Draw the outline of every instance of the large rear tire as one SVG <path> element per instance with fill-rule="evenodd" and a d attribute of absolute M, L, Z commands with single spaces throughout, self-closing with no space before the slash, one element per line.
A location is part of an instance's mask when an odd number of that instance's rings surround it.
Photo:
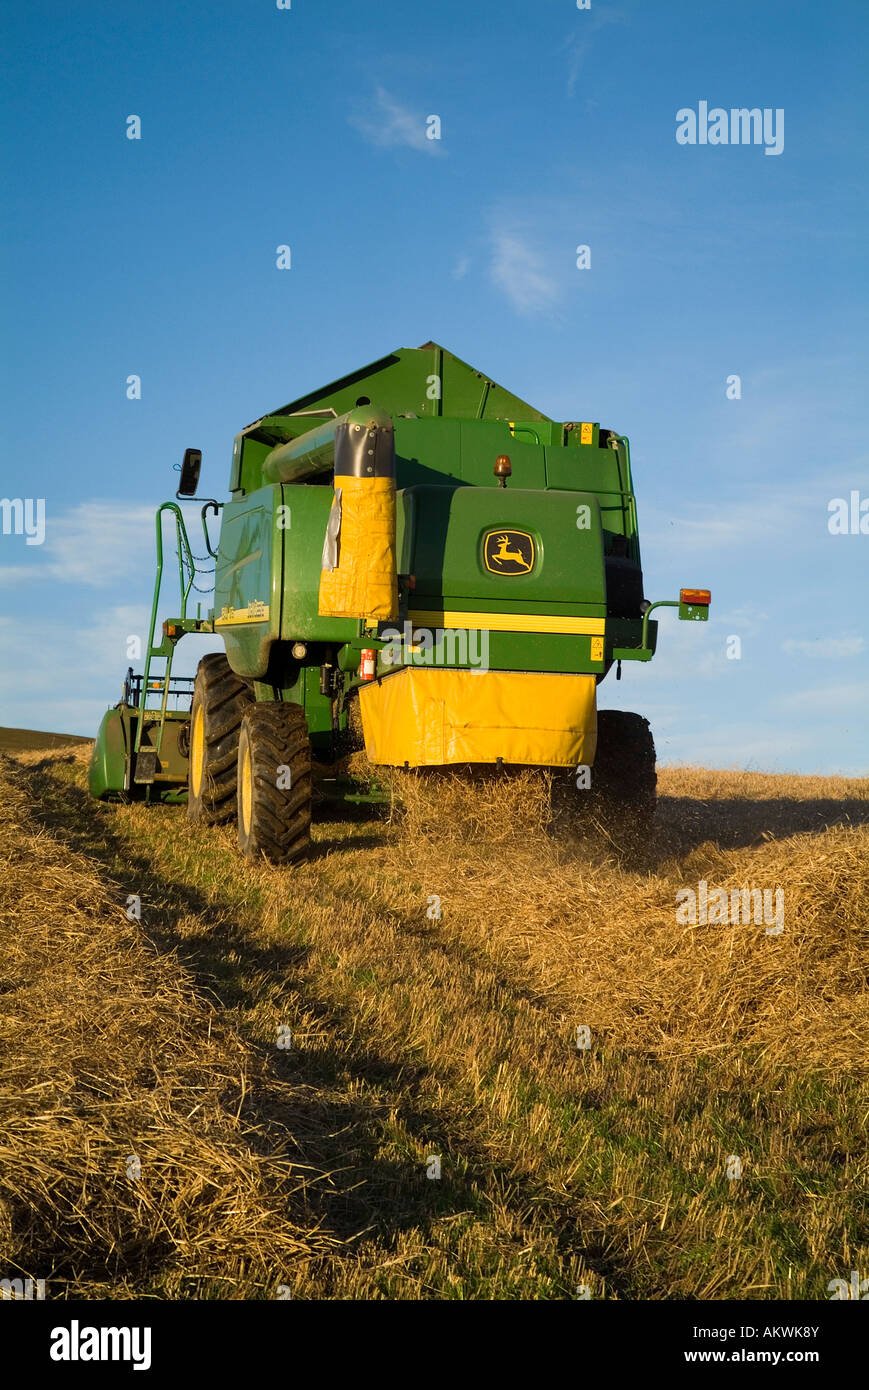
<path fill-rule="evenodd" d="M 657 776 L 654 741 L 648 720 L 636 714 L 622 711 L 602 710 L 597 715 L 598 731 L 597 750 L 591 772 L 591 789 L 590 808 L 593 814 L 615 838 L 633 840 L 650 829 L 655 810 Z"/>
<path fill-rule="evenodd" d="M 211 653 L 200 660 L 195 681 L 191 713 L 187 811 L 190 820 L 203 824 L 216 824 L 231 821 L 236 813 L 236 775 L 238 743 L 242 717 L 253 698 L 249 685 L 232 671 L 224 653 Z"/>
<path fill-rule="evenodd" d="M 264 856 L 270 863 L 278 865 L 290 863 L 302 857 L 310 847 L 311 803 L 311 750 L 304 708 L 292 703 L 258 702 L 248 707 L 244 714 L 239 738 L 237 766 L 238 842 L 245 856 L 254 860 Z"/>

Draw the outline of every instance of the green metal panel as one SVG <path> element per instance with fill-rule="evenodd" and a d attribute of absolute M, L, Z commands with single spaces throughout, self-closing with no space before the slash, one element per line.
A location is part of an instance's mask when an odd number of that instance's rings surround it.
<path fill-rule="evenodd" d="M 599 488 L 616 491 L 623 490 L 617 451 L 590 446 L 560 447 L 555 446 L 546 448 L 546 486 L 561 490 L 576 490 L 595 491 Z"/>
<path fill-rule="evenodd" d="M 440 485 L 456 485 L 462 482 L 460 421 L 451 419 L 422 420 L 395 420 L 396 482 L 399 489 L 430 483 Z"/>
<path fill-rule="evenodd" d="M 656 620 L 650 620 L 644 624 L 643 619 L 626 619 L 612 618 L 607 620 L 607 659 L 643 659 L 635 655 L 643 649 L 643 635 L 645 630 L 647 650 L 654 654 L 657 642 L 658 624 Z"/>
<path fill-rule="evenodd" d="M 591 637 L 586 635 L 496 632 L 478 632 L 445 634 L 435 629 L 433 647 L 413 653 L 405 649 L 403 665 L 430 666 L 467 669 L 599 674 L 604 671 L 605 664 L 603 658 L 593 660 L 591 654 Z M 402 631 L 402 623 L 384 625 Z"/>
<path fill-rule="evenodd" d="M 243 467 L 247 478 L 249 490 L 253 490 L 262 483 L 262 464 L 274 445 L 255 438 L 248 438 L 243 432 L 235 436 L 229 486 L 231 493 L 241 489 Z"/>
<path fill-rule="evenodd" d="M 143 752 L 153 749 L 158 752 L 157 767 L 154 777 L 154 784 L 169 783 L 186 783 L 189 758 L 179 750 L 179 737 L 181 728 L 189 722 L 189 711 L 167 711 L 162 720 L 159 711 L 153 711 L 144 719 L 140 747 Z M 135 712 L 134 723 L 138 724 L 138 712 Z"/>
<path fill-rule="evenodd" d="M 282 415 L 329 406 L 339 414 L 353 407 L 362 391 L 374 402 L 395 413 L 413 411 L 419 415 L 434 417 L 443 414 L 467 418 L 497 418 L 546 421 L 547 417 L 531 405 L 499 385 L 486 375 L 434 342 L 415 349 L 402 348 L 280 408 L 274 415 Z M 440 378 L 440 398 L 436 393 L 431 377 Z M 247 429 L 254 430 L 259 421 Z"/>
<path fill-rule="evenodd" d="M 545 449 L 525 439 L 518 439 L 511 435 L 509 428 L 504 422 L 461 422 L 460 430 L 461 468 L 463 480 L 479 487 L 497 488 L 498 484 L 493 471 L 496 458 L 504 453 L 511 459 L 512 475 L 507 489 L 542 489 L 546 487 L 545 461 Z"/>
<path fill-rule="evenodd" d="M 315 755 L 322 749 L 329 750 L 331 743 L 332 719 L 332 708 L 331 701 L 319 691 L 319 670 L 314 667 L 307 667 L 304 672 L 304 696 L 303 701 L 312 745 Z"/>
<path fill-rule="evenodd" d="M 345 642 L 359 634 L 362 625 L 356 620 L 320 616 L 318 610 L 322 552 L 327 522 L 333 496 L 333 487 L 301 484 L 286 484 L 282 487 L 285 526 L 281 532 L 284 561 L 284 593 L 280 636 L 288 641 L 302 640 L 312 642 Z"/>
<path fill-rule="evenodd" d="M 283 594 L 282 547 L 274 544 L 282 499 L 280 487 L 274 484 L 228 502 L 223 509 L 215 577 L 215 631 L 223 638 L 230 666 L 241 676 L 256 677 L 263 675 L 267 669 L 270 644 L 279 635 Z M 265 621 L 244 614 L 254 603 L 269 611 Z"/>
<path fill-rule="evenodd" d="M 322 548 L 333 492 L 331 487 L 305 484 L 273 484 L 232 500 L 223 509 L 215 588 L 215 631 L 223 638 L 230 664 L 239 675 L 262 679 L 267 672 L 270 644 L 276 640 L 343 643 L 357 636 L 362 626 L 355 620 L 321 617 L 318 612 Z M 256 602 L 269 605 L 267 621 L 226 622 Z"/>
<path fill-rule="evenodd" d="M 542 489 L 546 487 L 545 450 L 543 446 L 512 436 L 507 421 L 495 422 L 462 421 L 444 418 L 435 420 L 395 420 L 397 485 L 406 487 L 429 482 L 438 484 L 461 482 L 489 488 L 498 486 L 493 470 L 496 458 L 504 453 L 510 457 L 513 470 L 511 486 Z"/>
<path fill-rule="evenodd" d="M 251 442 L 267 443 L 271 448 L 296 437 L 315 426 L 318 412 L 324 420 L 330 414 L 342 415 L 364 398 L 396 417 L 409 415 L 433 420 L 445 415 L 453 418 L 551 423 L 546 416 L 484 374 L 433 342 L 419 349 L 401 349 L 284 406 L 259 419 L 243 431 L 239 458 L 235 464 L 233 481 L 249 491 L 261 486 L 262 453 L 251 447 Z"/>
<path fill-rule="evenodd" d="M 278 695 L 283 701 L 303 705 L 314 756 L 321 758 L 330 756 L 332 744 L 332 703 L 329 697 L 322 694 L 319 687 L 319 668 L 315 666 L 296 668 L 297 676 L 295 681 L 276 690 L 270 686 L 256 684 L 255 689 L 256 699 L 272 700 Z M 347 723 L 342 718 L 342 727 Z"/>
<path fill-rule="evenodd" d="M 413 573 L 413 545 L 416 522 L 417 488 L 413 486 L 403 488 L 400 484 L 396 496 L 396 561 L 398 575 L 409 575 Z"/>
<path fill-rule="evenodd" d="M 532 422 L 510 421 L 509 426 L 511 435 L 517 442 L 532 443 L 539 446 L 544 445 L 559 445 L 564 442 L 564 426 L 557 422 L 544 420 Z"/>
<path fill-rule="evenodd" d="M 126 787 L 127 760 L 132 746 L 132 731 L 129 711 L 114 708 L 107 711 L 100 724 L 88 770 L 88 786 L 91 795 L 98 799 L 123 792 Z"/>
<path fill-rule="evenodd" d="M 628 494 L 632 494 L 630 479 L 624 475 L 626 471 L 618 450 L 588 446 L 546 448 L 546 486 L 555 489 L 572 489 L 595 492 L 599 497 L 604 527 L 613 532 L 628 535 L 634 535 L 633 512 Z"/>
<path fill-rule="evenodd" d="M 597 499 L 591 494 L 517 489 L 425 486 L 411 489 L 414 532 L 411 569 L 416 579 L 412 607 L 418 609 L 443 601 L 446 607 L 478 607 L 484 611 L 555 612 L 605 615 L 605 584 L 601 524 Z M 502 529 L 523 531 L 534 540 L 535 553 L 531 572 L 512 575 L 493 573 L 486 567 L 483 544 L 486 534 Z M 590 527 L 579 529 L 577 507 L 587 507 Z M 402 556 L 408 551 L 402 530 Z M 406 525 L 406 503 L 401 510 Z"/>

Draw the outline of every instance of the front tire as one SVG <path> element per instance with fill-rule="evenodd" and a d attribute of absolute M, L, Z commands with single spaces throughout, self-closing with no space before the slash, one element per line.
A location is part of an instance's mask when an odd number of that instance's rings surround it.
<path fill-rule="evenodd" d="M 274 865 L 291 863 L 303 856 L 310 847 L 311 801 L 311 750 L 304 710 L 301 706 L 289 703 L 258 702 L 248 707 L 243 716 L 238 746 L 237 771 L 238 844 L 246 858 L 255 859 L 263 856 Z"/>
<path fill-rule="evenodd" d="M 253 700 L 249 685 L 232 671 L 224 653 L 211 653 L 200 660 L 194 685 L 189 737 L 188 819 L 201 824 L 218 824 L 232 820 L 236 812 L 236 774 L 238 742 L 243 713 Z"/>

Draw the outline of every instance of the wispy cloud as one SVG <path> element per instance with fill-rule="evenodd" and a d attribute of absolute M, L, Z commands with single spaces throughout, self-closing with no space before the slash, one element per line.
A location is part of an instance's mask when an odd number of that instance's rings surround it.
<path fill-rule="evenodd" d="M 154 562 L 154 509 L 146 505 L 99 500 L 81 502 L 58 516 L 47 509 L 45 544 L 27 551 L 27 564 L 0 564 L 0 586 L 43 580 L 117 589 L 132 577 L 139 578 L 143 568 L 152 569 Z M 19 538 L 2 537 L 1 557 L 12 556 L 11 544 Z"/>
<path fill-rule="evenodd" d="M 520 313 L 528 316 L 547 311 L 554 306 L 559 293 L 556 281 L 546 270 L 542 257 L 527 242 L 518 231 L 499 230 L 493 233 L 490 275 L 492 282 L 505 293 L 515 309 Z"/>
<path fill-rule="evenodd" d="M 708 551 L 723 548 L 734 550 L 741 546 L 763 546 L 767 549 L 776 544 L 790 544 L 794 535 L 801 526 L 822 542 L 829 538 L 827 498 L 831 495 L 829 478 L 807 479 L 785 491 L 755 483 L 749 495 L 728 499 L 723 497 L 713 502 L 691 502 L 684 504 L 680 515 L 664 517 L 652 504 L 644 508 L 646 543 L 662 544 L 673 541 L 675 531 L 681 551 Z"/>
<path fill-rule="evenodd" d="M 351 124 L 367 139 L 373 144 L 380 147 L 407 147 L 433 156 L 442 153 L 442 140 L 427 137 L 427 115 L 403 105 L 382 87 L 378 86 L 375 92 L 373 107 L 365 113 L 356 113 L 349 118 Z"/>
<path fill-rule="evenodd" d="M 852 635 L 809 640 L 786 639 L 782 644 L 782 650 L 788 654 L 804 656 L 813 659 L 834 660 L 857 656 L 866 651 L 866 641 L 862 636 Z"/>
<path fill-rule="evenodd" d="M 141 672 L 142 660 L 129 656 L 129 637 L 138 637 L 143 649 L 147 641 L 150 605 L 146 603 L 108 604 L 95 615 L 84 614 L 85 621 L 72 623 L 57 618 L 40 621 L 38 643 L 28 625 L 0 622 L 0 723 L 4 726 L 93 735 L 105 709 L 120 697 L 124 673 L 131 664 Z M 222 650 L 221 639 L 211 636 L 189 636 L 180 644 L 174 668 L 177 674 L 194 674 L 199 658 L 207 651 Z M 163 663 L 158 661 L 155 674 L 162 673 Z M 58 680 L 58 672 L 66 673 L 64 680 Z"/>
<path fill-rule="evenodd" d="M 98 620 L 77 624 L 55 619 L 40 622 L 39 642 L 34 645 L 30 631 L 21 624 L 0 629 L 0 723 L 16 727 L 37 728 L 74 733 L 94 733 L 102 710 L 119 697 L 123 673 L 130 663 L 126 653 L 129 634 L 139 635 L 143 645 L 147 637 L 148 610 L 146 606 L 114 605 L 100 612 Z M 57 672 L 67 671 L 69 677 L 59 682 Z"/>
<path fill-rule="evenodd" d="M 662 741 L 658 746 L 659 762 L 663 765 L 684 763 L 722 769 L 742 769 L 782 773 L 800 770 L 833 773 L 834 765 L 818 750 L 812 750 L 818 761 L 808 767 L 804 732 L 798 725 L 783 729 L 781 722 L 754 721 L 750 723 L 733 722 L 724 729 L 717 729 L 711 725 L 698 732 L 677 732 L 672 739 Z"/>
<path fill-rule="evenodd" d="M 620 11 L 610 8 L 594 7 L 588 11 L 578 12 L 576 16 L 577 29 L 568 39 L 566 45 L 568 57 L 568 79 L 567 90 L 569 97 L 574 94 L 583 65 L 591 49 L 595 34 L 608 25 L 627 23 L 625 17 Z"/>
<path fill-rule="evenodd" d="M 752 637 L 758 635 L 769 620 L 769 614 L 751 600 L 736 607 L 717 614 L 718 624 L 725 630 L 728 635 L 733 634 L 743 637 Z"/>
<path fill-rule="evenodd" d="M 812 690 L 785 693 L 781 698 L 780 705 L 790 710 L 798 711 L 804 715 L 813 714 L 823 717 L 840 714 L 844 716 L 849 711 L 864 711 L 869 705 L 869 679 L 847 684 L 836 684 Z"/>

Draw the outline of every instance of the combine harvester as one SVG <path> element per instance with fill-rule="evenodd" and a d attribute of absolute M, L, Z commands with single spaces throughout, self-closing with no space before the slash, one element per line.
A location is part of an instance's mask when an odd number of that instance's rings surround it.
<path fill-rule="evenodd" d="M 651 660 L 657 644 L 653 609 L 671 605 L 684 620 L 708 618 L 709 591 L 684 589 L 677 601 L 645 601 L 628 439 L 593 422 L 556 423 L 435 343 L 417 349 L 401 349 L 254 422 L 235 438 L 227 502 L 205 500 L 200 513 L 206 548 L 215 563 L 215 606 L 207 617 L 187 615 L 197 566 L 179 505 L 167 501 L 157 511 L 157 572 L 144 673 L 128 672 L 122 699 L 102 720 L 88 776 L 92 795 L 185 801 L 193 821 L 217 824 L 237 818 L 239 844 L 245 855 L 287 864 L 309 845 L 312 798 L 382 801 L 389 795 L 376 781 L 376 768 L 553 769 L 569 786 L 605 791 L 625 823 L 645 825 L 655 807 L 655 749 L 647 721 L 635 714 L 596 710 L 596 687 L 616 662 Z M 163 569 L 163 525 L 165 512 L 174 515 L 181 591 L 180 616 L 163 622 L 161 641 L 155 642 Z M 218 634 L 226 651 L 205 656 L 194 679 L 171 674 L 175 646 L 188 632 Z M 186 450 L 177 498 L 195 498 L 202 453 Z M 346 774 L 348 752 L 364 746 L 375 780 L 355 781 Z M 216 549 L 207 525 L 211 513 L 221 518 Z M 165 660 L 163 673 L 152 679 L 153 660 Z"/>

